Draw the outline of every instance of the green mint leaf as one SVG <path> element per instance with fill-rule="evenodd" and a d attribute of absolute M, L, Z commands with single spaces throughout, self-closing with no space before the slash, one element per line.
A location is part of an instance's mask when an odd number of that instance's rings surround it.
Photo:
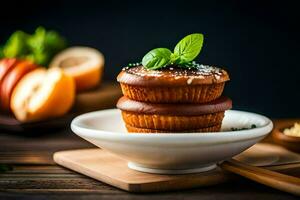
<path fill-rule="evenodd" d="M 52 52 L 56 52 L 55 53 L 62 50 L 62 49 L 66 48 L 67 44 L 65 39 L 59 34 L 57 32 L 49 30 L 46 34 L 45 41 L 45 45 L 47 45 L 47 49 Z"/>
<path fill-rule="evenodd" d="M 29 35 L 22 31 L 17 31 L 13 33 L 7 41 L 4 47 L 3 48 L 3 53 L 4 57 L 6 57 L 11 58 L 20 56 L 26 54 L 27 50 L 28 51 L 26 43 L 28 36 Z"/>
<path fill-rule="evenodd" d="M 149 52 L 143 57 L 142 62 L 142 63 L 145 68 L 152 69 L 157 69 L 165 67 L 169 65 L 177 65 L 181 67 L 186 67 L 190 68 L 194 67 L 195 64 L 191 63 L 198 55 L 200 53 L 203 43 L 204 37 L 203 35 L 199 33 L 194 33 L 196 34 L 192 34 L 185 37 L 176 45 L 174 49 L 174 53 L 172 53 L 169 49 L 165 48 L 160 48 L 154 49 Z"/>
<path fill-rule="evenodd" d="M 156 48 L 147 53 L 143 58 L 142 61 L 143 66 L 149 69 L 156 69 L 161 68 L 166 66 L 170 63 L 171 59 L 172 52 L 169 49 L 165 48 Z"/>
<path fill-rule="evenodd" d="M 177 64 L 177 63 L 180 59 L 180 57 L 176 54 L 172 53 L 171 56 L 171 61 L 169 61 L 173 64 Z"/>
<path fill-rule="evenodd" d="M 192 34 L 185 37 L 175 46 L 174 53 L 176 55 L 179 57 L 179 61 L 178 64 L 183 64 L 189 62 L 193 60 L 197 57 L 201 50 L 203 43 L 204 38 L 202 34 L 196 33 L 194 34 Z"/>
<path fill-rule="evenodd" d="M 56 32 L 51 30 L 49 31 L 42 27 L 38 27 L 33 34 L 28 34 L 22 31 L 17 31 L 12 34 L 3 47 L 0 47 L 0 58 L 5 57 L 11 58 L 11 57 L 24 59 L 28 59 L 38 64 L 43 65 L 47 65 L 56 53 L 57 53 L 66 47 L 66 41 L 61 35 Z"/>
<path fill-rule="evenodd" d="M 66 47 L 66 42 L 64 38 L 56 32 L 52 30 L 48 31 L 43 27 L 38 27 L 35 31 L 35 33 L 31 35 L 30 36 L 27 41 L 28 46 L 30 49 L 30 54 L 25 56 L 28 58 L 32 60 L 36 63 L 42 65 L 47 65 L 55 54 L 60 51 Z"/>
<path fill-rule="evenodd" d="M 0 58 L 1 60 L 4 56 L 3 50 L 3 46 L 0 46 Z"/>
<path fill-rule="evenodd" d="M 46 32 L 45 28 L 41 27 L 38 27 L 35 31 L 35 33 L 31 35 L 30 36 L 27 41 L 27 44 L 31 51 L 31 52 L 35 51 L 39 51 L 40 52 L 45 50 L 45 40 Z"/>

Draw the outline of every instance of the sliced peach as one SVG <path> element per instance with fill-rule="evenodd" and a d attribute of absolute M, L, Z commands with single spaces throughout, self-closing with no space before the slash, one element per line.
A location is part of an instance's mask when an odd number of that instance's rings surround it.
<path fill-rule="evenodd" d="M 10 105 L 11 95 L 13 91 L 13 90 L 18 82 L 24 75 L 33 70 L 37 67 L 35 64 L 30 61 L 24 60 L 20 61 L 18 61 L 16 65 L 6 74 L 1 83 L 0 88 L 0 98 L 1 106 L 2 110 L 7 111 L 9 111 Z"/>
<path fill-rule="evenodd" d="M 90 89 L 96 87 L 101 81 L 104 65 L 104 58 L 102 54 L 97 50 L 92 48 L 86 47 L 72 47 L 63 51 L 56 56 L 54 58 L 50 64 L 50 67 L 59 67 L 63 69 L 66 73 L 74 78 L 76 85 L 76 91 L 82 91 Z"/>
<path fill-rule="evenodd" d="M 73 78 L 65 74 L 62 69 L 56 68 L 52 68 L 48 70 L 43 68 L 39 68 L 25 75 L 17 85 L 13 92 L 11 102 L 11 108 L 16 118 L 20 121 L 26 122 L 31 121 L 36 121 L 56 117 L 63 115 L 69 111 L 72 106 L 74 102 L 75 96 L 75 84 Z"/>

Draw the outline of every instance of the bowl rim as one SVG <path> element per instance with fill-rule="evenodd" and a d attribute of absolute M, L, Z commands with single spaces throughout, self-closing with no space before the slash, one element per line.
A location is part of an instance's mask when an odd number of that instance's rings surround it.
<path fill-rule="evenodd" d="M 264 125 L 252 129 L 233 131 L 214 132 L 204 133 L 149 133 L 145 134 L 139 133 L 135 133 L 125 134 L 121 132 L 115 132 L 102 130 L 98 130 L 91 128 L 84 127 L 80 126 L 80 122 L 84 120 L 98 116 L 98 115 L 115 112 L 121 112 L 117 109 L 105 109 L 107 110 L 96 111 L 83 114 L 78 116 L 72 120 L 71 124 L 71 128 L 73 132 L 81 137 L 86 138 L 100 140 L 98 139 L 104 140 L 124 142 L 133 142 L 138 141 L 142 142 L 146 144 L 155 142 L 159 144 L 163 144 L 167 143 L 172 144 L 176 143 L 177 145 L 183 139 L 185 140 L 184 144 L 189 143 L 191 144 L 196 142 L 205 144 L 234 142 L 262 137 L 270 133 L 273 127 L 273 124 L 271 120 L 265 116 L 254 113 L 242 111 L 234 110 L 229 110 L 225 112 L 230 113 L 237 113 L 255 116 L 265 121 Z"/>

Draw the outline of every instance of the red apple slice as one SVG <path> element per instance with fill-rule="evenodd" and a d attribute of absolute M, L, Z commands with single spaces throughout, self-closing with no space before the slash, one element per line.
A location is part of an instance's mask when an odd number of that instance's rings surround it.
<path fill-rule="evenodd" d="M 17 62 L 17 59 L 13 58 L 5 58 L 1 60 L 0 61 L 0 86 L 1 84 L 1 83 L 4 78 L 10 70 L 14 67 Z"/>
<path fill-rule="evenodd" d="M 9 111 L 10 109 L 10 103 L 11 95 L 13 91 L 14 88 L 20 79 L 27 73 L 31 71 L 36 68 L 36 65 L 33 63 L 29 61 L 24 60 L 19 62 L 10 70 L 9 71 L 3 79 L 0 86 L 0 100 L 1 104 L 0 105 L 3 111 Z"/>

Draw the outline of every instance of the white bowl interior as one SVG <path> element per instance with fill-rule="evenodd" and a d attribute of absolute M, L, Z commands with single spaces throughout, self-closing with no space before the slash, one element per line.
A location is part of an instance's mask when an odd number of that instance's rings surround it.
<path fill-rule="evenodd" d="M 121 112 L 117 109 L 110 109 L 108 110 L 98 111 L 85 114 L 81 115 L 73 120 L 72 124 L 79 127 L 91 130 L 97 130 L 106 132 L 117 133 L 127 133 L 124 123 L 121 116 Z M 263 116 L 254 113 L 250 113 L 242 111 L 229 110 L 225 112 L 225 116 L 223 120 L 221 131 L 226 132 L 231 131 L 231 128 L 239 128 L 237 129 L 246 128 L 250 128 L 254 124 L 258 128 L 268 125 L 271 121 L 267 118 Z M 230 115 L 230 117 L 227 116 Z"/>
<path fill-rule="evenodd" d="M 122 119 L 120 110 L 115 109 L 108 109 L 110 110 L 106 110 L 97 112 L 93 112 L 81 115 L 81 116 L 80 120 L 76 120 L 76 117 L 73 123 L 77 125 L 76 126 L 89 129 L 92 130 L 98 130 L 116 133 L 125 133 L 127 132 Z"/>

